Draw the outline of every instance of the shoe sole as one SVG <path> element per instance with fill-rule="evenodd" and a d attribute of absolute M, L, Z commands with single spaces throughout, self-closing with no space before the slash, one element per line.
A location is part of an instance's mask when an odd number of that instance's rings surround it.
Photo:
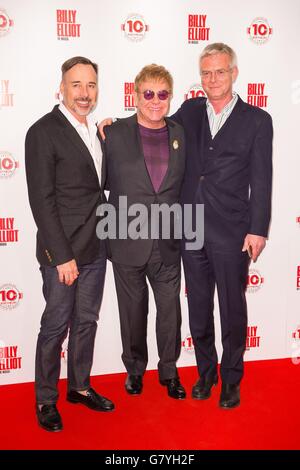
<path fill-rule="evenodd" d="M 209 399 L 211 397 L 211 393 L 207 396 L 203 397 L 195 396 L 192 394 L 192 399 L 202 401 Z"/>
<path fill-rule="evenodd" d="M 173 396 L 168 394 L 169 397 L 173 399 L 179 400 L 183 400 L 186 399 L 186 396 L 176 397 Z"/>
<path fill-rule="evenodd" d="M 84 406 L 94 411 L 105 412 L 110 412 L 114 411 L 115 408 L 109 409 L 100 409 L 94 408 L 88 405 L 76 400 L 67 398 L 66 401 L 73 404 L 79 404 Z"/>
<path fill-rule="evenodd" d="M 133 396 L 140 395 L 141 395 L 142 391 L 130 391 L 125 388 L 125 390 L 128 394 Z"/>
<path fill-rule="evenodd" d="M 240 402 L 237 403 L 232 406 L 226 406 L 219 404 L 219 406 L 221 409 L 228 410 L 236 408 L 240 406 Z"/>
<path fill-rule="evenodd" d="M 50 429 L 38 422 L 39 427 L 44 430 L 50 432 L 59 432 L 63 430 L 63 427 L 62 427 L 58 429 Z"/>

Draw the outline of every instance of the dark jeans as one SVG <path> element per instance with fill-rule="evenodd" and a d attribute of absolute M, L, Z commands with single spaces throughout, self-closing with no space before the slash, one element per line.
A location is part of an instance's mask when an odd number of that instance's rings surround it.
<path fill-rule="evenodd" d="M 93 263 L 79 266 L 79 277 L 71 287 L 59 282 L 57 267 L 40 266 L 43 279 L 43 292 L 46 302 L 46 306 L 41 319 L 41 327 L 38 337 L 36 353 L 36 371 L 35 378 L 36 400 L 38 404 L 55 404 L 58 398 L 57 384 L 59 379 L 61 363 L 61 346 L 69 330 L 68 353 L 67 357 L 68 365 L 68 390 L 86 390 L 90 385 L 90 372 L 93 360 L 94 343 L 102 298 L 106 267 L 106 254 L 103 247 L 99 256 Z"/>

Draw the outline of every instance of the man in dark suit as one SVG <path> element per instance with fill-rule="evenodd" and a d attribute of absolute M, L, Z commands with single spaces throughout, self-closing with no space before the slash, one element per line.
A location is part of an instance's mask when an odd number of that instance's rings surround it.
<path fill-rule="evenodd" d="M 103 290 L 106 266 L 105 245 L 96 237 L 96 209 L 103 200 L 103 189 L 105 178 L 105 169 L 102 163 L 102 151 L 95 124 L 87 117 L 96 105 L 98 91 L 97 76 L 98 65 L 83 57 L 73 57 L 62 64 L 62 79 L 60 89 L 63 99 L 62 103 L 36 122 L 27 132 L 25 148 L 26 170 L 30 205 L 38 229 L 37 238 L 37 255 L 43 280 L 43 293 L 47 304 L 42 317 L 36 352 L 36 411 L 39 424 L 48 431 L 61 431 L 62 421 L 56 406 L 58 398 L 57 384 L 60 372 L 61 347 L 69 329 L 68 356 L 68 387 L 67 400 L 72 403 L 81 403 L 96 411 L 111 411 L 114 407 L 113 403 L 95 392 L 90 385 L 90 371 L 92 366 L 94 342 Z"/>
<path fill-rule="evenodd" d="M 119 196 L 127 197 L 128 214 L 134 208 L 133 204 L 142 204 L 147 212 L 146 217 L 140 219 L 139 233 L 130 234 L 130 226 L 134 219 L 130 217 L 120 230 L 127 233 L 124 237 L 118 233 L 116 239 L 109 238 L 109 255 L 112 261 L 118 299 L 123 349 L 122 358 L 128 373 L 125 385 L 126 391 L 131 395 L 141 394 L 143 385 L 142 378 L 148 362 L 147 341 L 148 290 L 146 278 L 148 279 L 153 290 L 157 310 L 156 330 L 159 359 L 158 368 L 160 383 L 167 386 L 168 396 L 177 399 L 185 399 L 185 391 L 179 380 L 176 364 L 181 348 L 181 315 L 179 295 L 180 289 L 180 240 L 174 240 L 174 227 L 172 223 L 170 239 L 163 239 L 160 228 L 157 240 L 151 236 L 150 212 L 154 205 L 164 204 L 168 208 L 178 202 L 183 178 L 185 163 L 183 128 L 165 117 L 169 109 L 173 88 L 173 81 L 169 72 L 163 67 L 153 64 L 143 68 L 135 80 L 135 102 L 137 109 L 137 114 L 125 119 L 120 119 L 106 130 L 105 150 L 108 182 L 110 193 L 108 202 L 116 209 L 119 218 L 124 219 L 125 213 L 119 203 Z"/>
<path fill-rule="evenodd" d="M 236 55 L 230 47 L 222 43 L 216 43 L 206 47 L 200 57 L 200 70 L 202 85 L 207 97 L 191 99 L 185 102 L 172 118 L 182 125 L 185 131 L 187 160 L 181 199 L 182 204 L 204 204 L 204 247 L 200 250 L 187 250 L 183 242 L 183 258 L 188 300 L 190 325 L 200 378 L 193 387 L 192 396 L 196 399 L 208 399 L 213 385 L 217 383 L 217 354 L 215 346 L 214 321 L 214 292 L 217 285 L 221 324 L 223 353 L 221 363 L 222 389 L 220 399 L 220 407 L 229 409 L 239 405 L 240 401 L 239 385 L 243 376 L 243 356 L 246 342 L 247 314 L 245 294 L 249 257 L 255 262 L 265 245 L 270 220 L 271 206 L 272 154 L 272 121 L 270 115 L 261 109 L 246 104 L 231 88 L 238 74 Z"/>

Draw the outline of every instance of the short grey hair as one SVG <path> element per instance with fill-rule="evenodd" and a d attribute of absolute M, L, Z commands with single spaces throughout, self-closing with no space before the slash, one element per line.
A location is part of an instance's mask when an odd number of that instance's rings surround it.
<path fill-rule="evenodd" d="M 229 46 L 223 43 L 212 43 L 205 47 L 200 56 L 200 63 L 203 58 L 216 54 L 221 53 L 229 55 L 231 64 L 230 63 L 230 67 L 238 66 L 237 65 L 237 57 L 235 51 Z"/>

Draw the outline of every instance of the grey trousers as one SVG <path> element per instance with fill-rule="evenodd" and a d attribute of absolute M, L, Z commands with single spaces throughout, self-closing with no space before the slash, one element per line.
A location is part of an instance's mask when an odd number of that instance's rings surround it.
<path fill-rule="evenodd" d="M 136 267 L 115 263 L 113 265 L 119 309 L 123 350 L 122 359 L 129 375 L 143 375 L 148 362 L 147 333 L 148 299 L 149 295 L 146 277 L 148 279 L 153 291 L 157 310 L 156 317 L 156 335 L 159 359 L 158 368 L 160 380 L 164 380 L 177 377 L 176 362 L 180 354 L 181 346 L 181 312 L 179 295 L 180 289 L 181 268 L 180 263 L 169 266 L 163 265 L 158 249 L 154 249 L 148 262 L 140 267 Z"/>

